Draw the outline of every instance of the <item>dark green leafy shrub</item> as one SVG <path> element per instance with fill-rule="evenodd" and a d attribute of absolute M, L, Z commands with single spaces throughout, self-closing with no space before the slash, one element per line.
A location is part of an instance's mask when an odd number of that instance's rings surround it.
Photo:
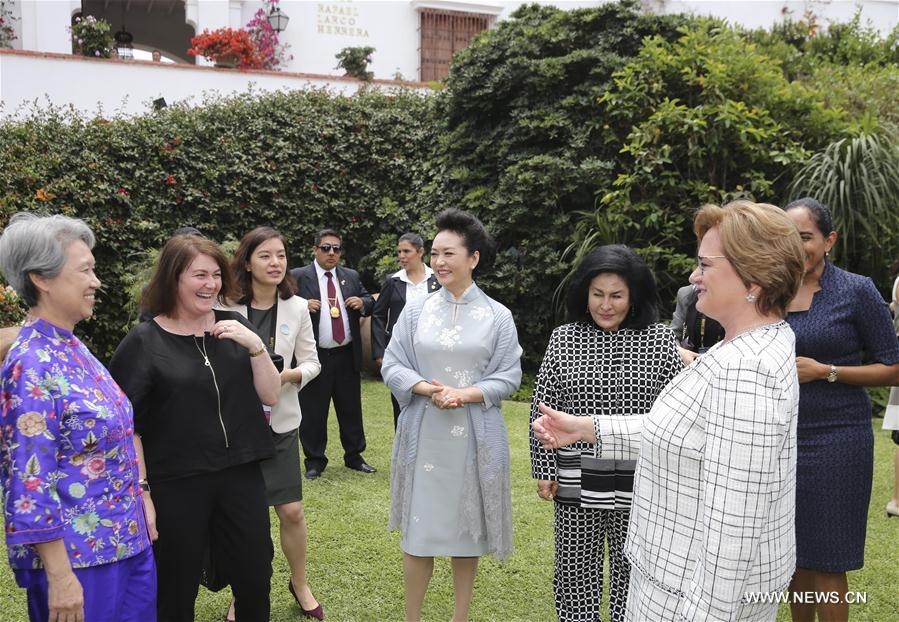
<path fill-rule="evenodd" d="M 544 5 L 524 6 L 494 28 L 479 34 L 470 46 L 456 55 L 439 104 L 444 121 L 442 144 L 442 173 L 427 199 L 435 208 L 452 205 L 478 214 L 501 245 L 495 272 L 481 280 L 487 291 L 513 310 L 528 369 L 536 366 L 542 357 L 550 330 L 559 321 L 552 304 L 553 292 L 569 269 L 559 256 L 571 241 L 577 212 L 593 209 L 597 189 L 611 185 L 619 146 L 609 143 L 598 101 L 611 85 L 612 74 L 640 51 L 644 38 L 655 35 L 673 39 L 685 18 L 641 15 L 632 2 L 608 4 L 594 9 L 567 11 Z"/>
<path fill-rule="evenodd" d="M 705 202 L 722 203 L 741 197 L 777 203 L 784 194 L 789 168 L 796 167 L 845 127 L 841 112 L 823 108 L 816 93 L 785 79 L 777 62 L 756 50 L 733 30 L 703 19 L 682 29 L 680 38 L 672 42 L 657 36 L 647 39 L 638 55 L 614 75 L 614 85 L 602 96 L 597 116 L 605 122 L 607 144 L 620 150 L 613 167 L 613 182 L 599 187 L 596 209 L 584 214 L 577 225 L 578 239 L 569 251 L 579 256 L 598 243 L 623 242 L 635 247 L 655 269 L 666 316 L 677 287 L 686 283 L 696 245 L 692 233 L 692 212 Z"/>
<path fill-rule="evenodd" d="M 0 288 L 0 326 L 4 327 L 18 325 L 25 319 L 27 311 L 25 304 L 12 287 L 8 285 L 5 285 Z"/>

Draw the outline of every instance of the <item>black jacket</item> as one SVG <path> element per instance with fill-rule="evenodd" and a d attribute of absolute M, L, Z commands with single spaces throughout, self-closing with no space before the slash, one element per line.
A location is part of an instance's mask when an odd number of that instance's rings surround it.
<path fill-rule="evenodd" d="M 376 360 L 382 358 L 394 326 L 406 302 L 406 284 L 399 276 L 390 276 L 385 280 L 378 298 L 372 311 L 371 328 L 372 358 Z M 440 288 L 435 275 L 431 274 L 427 280 L 427 292 L 430 293 Z"/>

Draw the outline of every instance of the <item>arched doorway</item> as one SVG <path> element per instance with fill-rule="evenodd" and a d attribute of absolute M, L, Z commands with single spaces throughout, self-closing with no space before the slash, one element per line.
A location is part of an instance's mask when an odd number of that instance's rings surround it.
<path fill-rule="evenodd" d="M 196 58 L 187 54 L 191 39 L 195 34 L 194 28 L 186 21 L 185 0 L 81 0 L 82 16 L 92 15 L 97 18 L 106 20 L 112 25 L 113 33 L 123 28 L 132 34 L 135 49 L 150 50 L 159 49 L 163 56 L 181 63 L 196 64 Z"/>

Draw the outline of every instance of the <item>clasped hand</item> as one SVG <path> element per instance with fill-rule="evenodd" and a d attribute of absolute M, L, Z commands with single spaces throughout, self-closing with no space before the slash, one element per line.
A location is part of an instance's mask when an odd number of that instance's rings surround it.
<path fill-rule="evenodd" d="M 454 387 L 446 386 L 435 380 L 431 380 L 430 384 L 433 389 L 430 397 L 433 404 L 439 408 L 444 409 L 453 409 L 461 407 L 465 402 L 460 390 Z"/>

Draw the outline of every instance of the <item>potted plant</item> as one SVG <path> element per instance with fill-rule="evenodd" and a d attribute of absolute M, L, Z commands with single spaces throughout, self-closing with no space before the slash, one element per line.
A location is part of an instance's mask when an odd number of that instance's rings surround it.
<path fill-rule="evenodd" d="M 337 68 L 345 69 L 346 75 L 352 76 L 364 81 L 370 81 L 373 77 L 373 73 L 367 70 L 368 65 L 372 60 L 372 55 L 376 48 L 368 46 L 362 47 L 347 47 L 342 49 L 339 53 L 335 55 L 338 61 Z"/>
<path fill-rule="evenodd" d="M 202 56 L 213 62 L 219 67 L 239 67 L 245 69 L 261 68 L 263 64 L 263 59 L 252 38 L 248 32 L 242 29 L 220 28 L 213 31 L 205 30 L 191 40 L 191 47 L 187 53 L 196 56 Z"/>
<path fill-rule="evenodd" d="M 91 15 L 85 17 L 77 16 L 69 29 L 72 36 L 73 53 L 79 54 L 90 57 L 109 58 L 112 47 L 112 31 L 110 23 L 102 19 L 98 19 Z"/>

